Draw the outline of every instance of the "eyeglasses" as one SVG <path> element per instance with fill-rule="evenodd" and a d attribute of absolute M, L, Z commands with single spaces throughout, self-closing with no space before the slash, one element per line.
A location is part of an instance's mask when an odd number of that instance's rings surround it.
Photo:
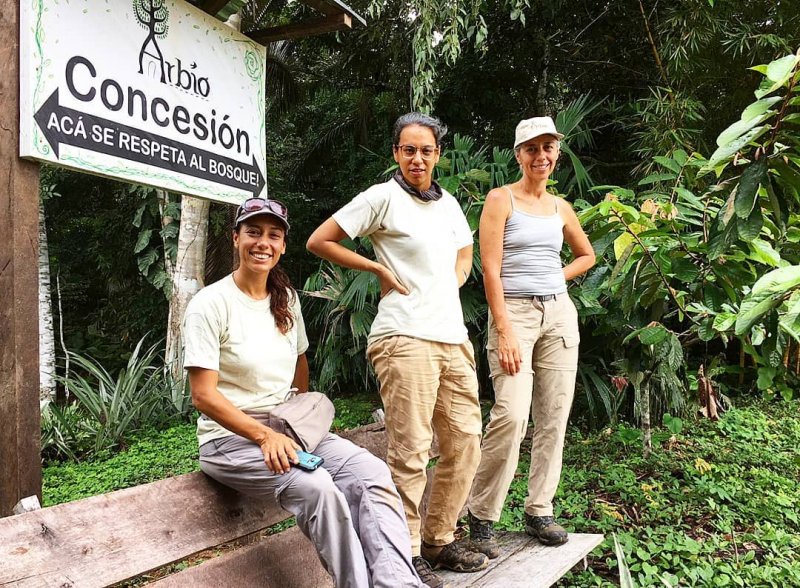
<path fill-rule="evenodd" d="M 429 145 L 421 147 L 417 147 L 412 145 L 394 145 L 395 149 L 399 151 L 403 158 L 408 159 L 412 159 L 416 154 L 419 151 L 423 160 L 430 160 L 438 153 L 439 147 Z"/>
<path fill-rule="evenodd" d="M 237 215 L 237 218 L 243 214 L 261 211 L 265 209 L 285 219 L 288 217 L 288 208 L 281 202 L 276 200 L 257 197 L 253 197 L 245 201 L 239 208 Z"/>

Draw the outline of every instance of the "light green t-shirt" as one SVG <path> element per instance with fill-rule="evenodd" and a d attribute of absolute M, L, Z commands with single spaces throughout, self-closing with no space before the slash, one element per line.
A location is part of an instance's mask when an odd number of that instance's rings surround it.
<path fill-rule="evenodd" d="M 218 390 L 239 409 L 255 412 L 266 412 L 285 401 L 293 380 L 298 356 L 307 351 L 308 343 L 298 296 L 290 292 L 290 304 L 295 319 L 293 327 L 284 335 L 279 331 L 269 307 L 270 299 L 254 300 L 238 289 L 231 274 L 221 280 L 200 290 L 189 303 L 184 320 L 184 366 L 204 368 L 218 372 Z M 234 434 L 202 414 L 197 423 L 197 435 L 200 446 L 211 440 Z"/>
<path fill-rule="evenodd" d="M 468 334 L 464 323 L 455 266 L 458 250 L 473 243 L 472 233 L 458 202 L 447 191 L 438 201 L 424 202 L 408 194 L 393 179 L 385 183 L 374 185 L 357 196 L 333 215 L 334 220 L 350 238 L 367 236 L 372 242 L 378 261 L 391 269 L 409 291 L 408 296 L 391 291 L 380 301 L 377 314 L 370 331 L 369 342 L 388 336 L 403 335 L 436 342 L 460 344 L 467 340 Z"/>

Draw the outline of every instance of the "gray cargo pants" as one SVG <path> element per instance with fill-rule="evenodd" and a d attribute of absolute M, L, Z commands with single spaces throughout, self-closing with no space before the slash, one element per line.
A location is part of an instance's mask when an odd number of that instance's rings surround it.
<path fill-rule="evenodd" d="M 313 543 L 326 570 L 330 573 L 337 588 L 377 588 L 424 587 L 411 564 L 411 546 L 402 504 L 385 463 L 367 451 L 333 434 L 328 434 L 313 451 L 325 460 L 323 466 L 311 473 L 294 467 L 286 474 L 275 474 L 266 467 L 262 451 L 257 444 L 237 435 L 210 441 L 200 446 L 200 465 L 203 472 L 218 481 L 246 495 L 274 497 L 281 507 L 295 515 L 298 527 Z"/>

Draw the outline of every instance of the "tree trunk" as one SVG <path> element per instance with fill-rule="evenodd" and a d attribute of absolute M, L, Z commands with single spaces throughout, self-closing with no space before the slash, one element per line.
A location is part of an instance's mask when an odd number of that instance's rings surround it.
<path fill-rule="evenodd" d="M 43 406 L 55 400 L 56 390 L 55 378 L 56 360 L 50 285 L 50 277 L 49 254 L 43 203 L 40 198 L 39 205 L 39 340 L 40 405 Z"/>
<path fill-rule="evenodd" d="M 181 336 L 182 321 L 187 305 L 196 292 L 202 288 L 205 269 L 205 260 L 208 223 L 209 201 L 183 195 L 182 200 L 177 254 L 172 273 L 172 288 L 169 309 L 165 359 L 175 383 L 183 381 L 183 348 Z"/>
<path fill-rule="evenodd" d="M 649 457 L 652 452 L 652 434 L 651 425 L 650 402 L 650 394 L 649 383 L 645 383 L 642 387 L 641 392 L 641 401 L 640 405 L 641 417 L 641 424 L 643 435 L 643 454 L 645 458 Z"/>

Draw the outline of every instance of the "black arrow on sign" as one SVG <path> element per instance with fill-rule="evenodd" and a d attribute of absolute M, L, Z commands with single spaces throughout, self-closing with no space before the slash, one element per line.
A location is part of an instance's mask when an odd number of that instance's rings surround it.
<path fill-rule="evenodd" d="M 153 166 L 250 192 L 257 196 L 262 190 L 265 184 L 265 179 L 253 155 L 252 164 L 248 164 L 151 133 L 90 114 L 59 105 L 58 100 L 59 91 L 57 88 L 33 116 L 58 159 L 60 143 Z M 184 151 L 186 164 L 120 147 L 118 138 L 124 133 L 140 140 L 146 140 L 172 149 Z M 219 166 L 241 168 L 244 177 L 253 179 L 249 182 L 209 172 L 209 163 L 213 159 Z M 94 125 L 114 130 L 112 144 L 94 140 L 91 130 Z M 80 117 L 86 130 L 86 134 L 76 135 L 64 132 L 62 123 L 66 117 L 70 118 L 73 127 Z M 205 162 L 205 167 L 193 167 L 188 164 L 193 155 Z M 54 114 L 58 122 L 57 126 L 48 124 Z"/>

